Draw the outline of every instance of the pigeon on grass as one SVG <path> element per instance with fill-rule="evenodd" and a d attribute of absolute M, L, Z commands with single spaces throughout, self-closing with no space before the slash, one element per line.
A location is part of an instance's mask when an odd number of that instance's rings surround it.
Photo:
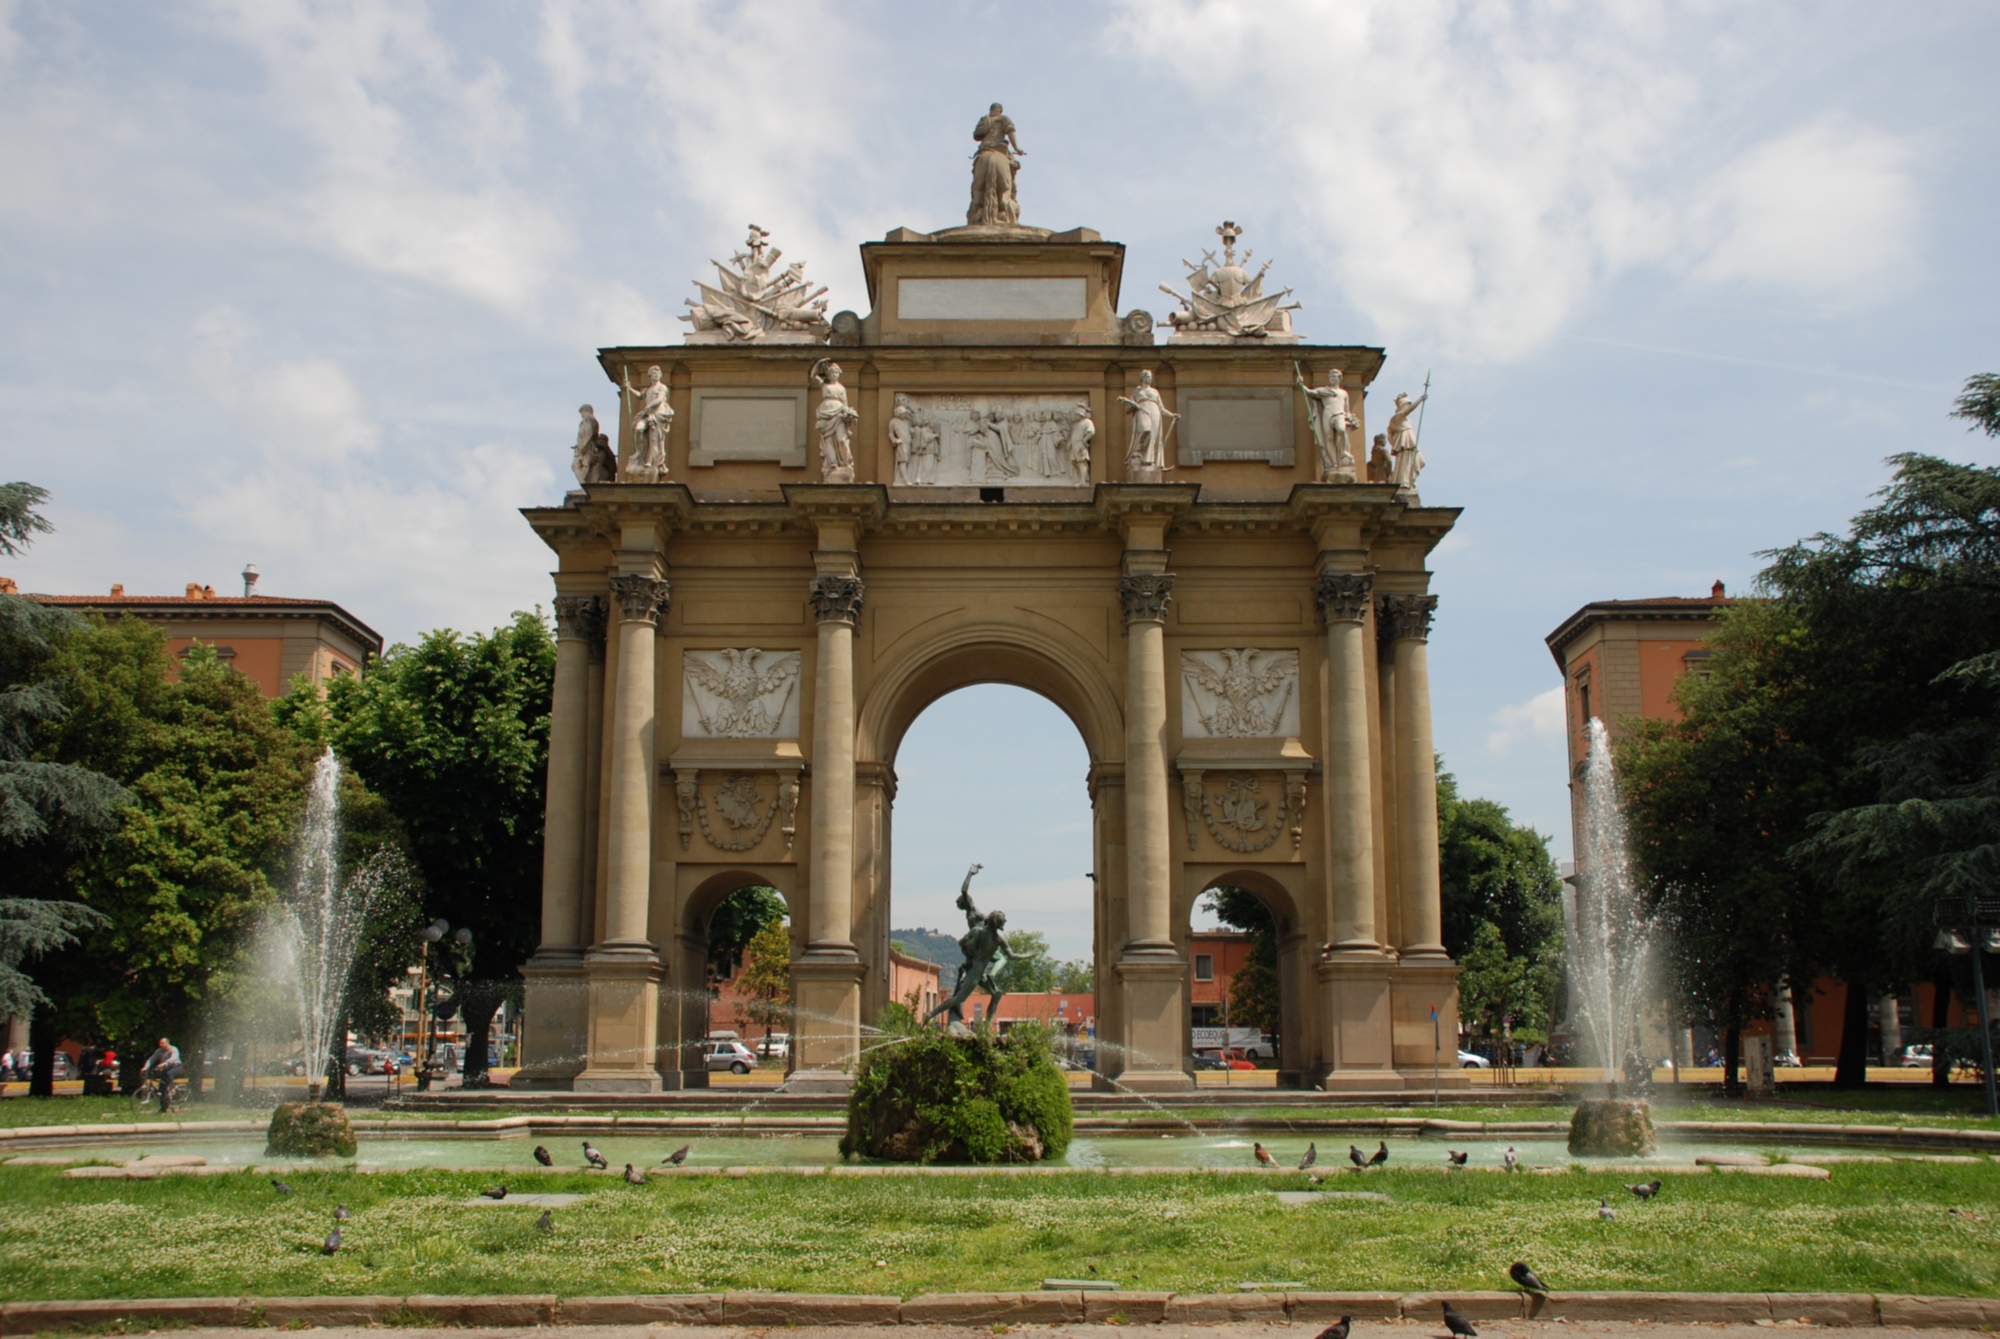
<path fill-rule="evenodd" d="M 345 1204 L 340 1204 L 335 1208 L 334 1215 L 336 1221 L 347 1221 L 352 1218 L 351 1212 Z"/>
<path fill-rule="evenodd" d="M 1509 1173 L 1517 1172 L 1519 1168 L 1519 1159 L 1518 1154 L 1514 1146 L 1510 1145 L 1504 1150 L 1502 1159 L 1504 1170 Z"/>
<path fill-rule="evenodd" d="M 1510 1267 L 1509 1275 L 1516 1284 L 1524 1290 L 1532 1293 L 1545 1294 L 1549 1291 L 1531 1267 L 1523 1261 L 1517 1261 Z"/>
<path fill-rule="evenodd" d="M 1368 1165 L 1372 1167 L 1379 1167 L 1385 1165 L 1389 1159 L 1390 1154 L 1385 1141 L 1381 1141 L 1378 1146 L 1378 1150 L 1368 1159 Z"/>
<path fill-rule="evenodd" d="M 487 1189 L 480 1192 L 483 1197 L 496 1201 L 504 1200 L 509 1193 L 508 1186 L 502 1185 Z"/>
<path fill-rule="evenodd" d="M 533 1155 L 537 1163 L 545 1167 L 552 1167 L 553 1159 L 546 1147 L 538 1144 L 533 1150 Z"/>
<path fill-rule="evenodd" d="M 1658 1194 L 1663 1184 L 1662 1180 L 1657 1178 L 1647 1183 L 1633 1184 L 1624 1185 L 1626 1189 L 1640 1200 L 1649 1200 Z"/>
<path fill-rule="evenodd" d="M 1305 1171 L 1314 1165 L 1317 1160 L 1316 1143 L 1309 1143 L 1308 1149 L 1299 1161 L 1298 1170 Z"/>
<path fill-rule="evenodd" d="M 647 1185 L 647 1179 L 645 1174 L 636 1170 L 632 1164 L 625 1164 L 623 1176 L 626 1182 L 633 1185 Z"/>
<path fill-rule="evenodd" d="M 278 1178 L 273 1177 L 270 1182 L 275 1191 L 282 1196 L 287 1196 L 295 1193 L 293 1188 Z"/>
<path fill-rule="evenodd" d="M 1253 1152 L 1258 1165 L 1269 1167 L 1278 1166 L 1275 1158 L 1261 1143 L 1253 1141 Z"/>
<path fill-rule="evenodd" d="M 329 1257 L 338 1253 L 342 1246 L 342 1233 L 337 1223 L 325 1240 L 322 1249 L 322 1254 Z"/>
<path fill-rule="evenodd" d="M 1609 1205 L 1607 1199 L 1601 1197 L 1597 1215 L 1599 1219 L 1608 1222 L 1616 1220 L 1616 1210 Z"/>
<path fill-rule="evenodd" d="M 1463 1167 L 1467 1165 L 1469 1155 L 1469 1151 L 1464 1152 L 1447 1149 L 1447 1159 L 1450 1167 Z"/>
<path fill-rule="evenodd" d="M 671 1165 L 678 1168 L 683 1165 L 691 1150 L 691 1145 L 683 1145 L 663 1159 L 662 1165 Z"/>
<path fill-rule="evenodd" d="M 545 1209 L 535 1224 L 536 1229 L 544 1234 L 553 1232 L 552 1209 Z"/>
<path fill-rule="evenodd" d="M 1367 1158 L 1355 1145 L 1350 1145 L 1348 1157 L 1356 1168 L 1363 1169 L 1369 1164 Z"/>
<path fill-rule="evenodd" d="M 583 1154 L 588 1165 L 599 1170 L 609 1170 L 609 1163 L 607 1158 L 586 1139 L 582 1143 Z"/>

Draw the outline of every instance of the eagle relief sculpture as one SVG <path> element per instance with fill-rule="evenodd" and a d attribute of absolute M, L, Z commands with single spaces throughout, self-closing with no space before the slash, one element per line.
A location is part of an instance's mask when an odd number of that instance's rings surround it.
<path fill-rule="evenodd" d="M 1228 648 L 1211 651 L 1183 651 L 1180 665 L 1186 690 L 1183 730 L 1188 735 L 1227 738 L 1264 738 L 1297 734 L 1296 698 L 1299 667 L 1298 651 L 1265 651 L 1255 648 Z"/>
<path fill-rule="evenodd" d="M 687 650 L 684 654 L 684 680 L 688 710 L 684 715 L 683 732 L 691 736 L 726 737 L 770 737 L 797 732 L 797 692 L 802 658 L 799 651 L 768 651 L 753 647 L 703 651 Z"/>

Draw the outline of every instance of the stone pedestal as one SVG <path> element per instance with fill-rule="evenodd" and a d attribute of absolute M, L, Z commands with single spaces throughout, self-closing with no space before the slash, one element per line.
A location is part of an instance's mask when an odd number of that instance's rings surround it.
<path fill-rule="evenodd" d="M 1322 1017 L 1330 1021 L 1330 1066 L 1314 1085 L 1326 1091 L 1392 1091 L 1405 1087 L 1404 1077 L 1397 1071 L 1392 1014 L 1391 961 L 1379 952 L 1334 952 L 1314 965 Z"/>
<path fill-rule="evenodd" d="M 522 1017 L 522 1053 L 530 1059 L 509 1083 L 511 1087 L 567 1089 L 584 1069 L 589 1027 L 589 994 L 582 951 L 544 948 L 520 968 L 525 984 Z"/>
<path fill-rule="evenodd" d="M 852 1088 L 853 1072 L 860 1050 L 861 991 L 867 971 L 856 953 L 809 951 L 794 960 L 792 970 L 794 1013 L 792 1033 L 792 1071 L 782 1089 L 787 1092 L 845 1092 Z"/>
<path fill-rule="evenodd" d="M 1395 1065 L 1410 1088 L 1419 1089 L 1433 1085 L 1433 1059 L 1435 1055 L 1438 1088 L 1466 1088 L 1470 1083 L 1456 1061 L 1458 1024 L 1456 983 L 1460 969 L 1446 957 L 1430 960 L 1405 958 L 1392 966 L 1390 976 Z M 1430 1014 L 1434 1007 L 1438 1013 L 1435 1030 Z"/>
<path fill-rule="evenodd" d="M 1186 961 L 1172 951 L 1134 951 L 1115 964 L 1125 1021 L 1124 1037 L 1116 1039 L 1124 1050 L 1114 1058 L 1122 1066 L 1111 1074 L 1115 1090 L 1138 1092 L 1186 1091 L 1196 1086 L 1184 1067 L 1182 1051 L 1188 1014 Z M 1100 1053 L 1101 1067 L 1107 1059 Z"/>
<path fill-rule="evenodd" d="M 662 973 L 658 958 L 647 948 L 610 948 L 590 955 L 586 961 L 590 1018 L 588 1064 L 576 1077 L 572 1085 L 576 1092 L 647 1093 L 662 1091 L 663 1086 L 656 1064 L 658 994 Z"/>

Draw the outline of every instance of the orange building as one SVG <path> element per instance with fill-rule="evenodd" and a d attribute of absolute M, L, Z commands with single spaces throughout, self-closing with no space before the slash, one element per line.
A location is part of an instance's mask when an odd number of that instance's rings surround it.
<path fill-rule="evenodd" d="M 786 1032 L 784 1025 L 768 1029 L 754 1023 L 749 998 L 740 988 L 743 962 L 739 961 L 737 968 L 727 979 L 713 982 L 708 1029 L 710 1034 L 727 1031 L 737 1032 L 745 1044 L 755 1049 L 766 1032 Z M 939 965 L 892 949 L 890 953 L 890 997 L 897 1002 L 915 1006 L 920 1017 L 936 1006 L 941 997 Z"/>
<path fill-rule="evenodd" d="M 108 618 L 131 615 L 160 627 L 168 637 L 167 650 L 178 659 L 198 641 L 213 646 L 224 661 L 256 683 L 266 697 L 280 697 L 297 674 L 318 685 L 340 675 L 357 672 L 383 649 L 382 636 L 330 601 L 254 595 L 255 568 L 244 572 L 245 595 L 219 596 L 213 587 L 190 582 L 181 596 L 128 595 L 123 584 L 113 585 L 108 596 L 28 594 L 40 604 L 77 611 L 96 610 Z M 13 581 L 0 577 L 0 592 L 15 593 Z"/>
<path fill-rule="evenodd" d="M 1603 720 L 1616 739 L 1622 723 L 1633 718 L 1677 719 L 1673 689 L 1685 673 L 1700 673 L 1721 615 L 1733 601 L 1718 580 L 1707 597 L 1666 597 L 1595 602 L 1580 608 L 1545 639 L 1564 677 L 1574 850 L 1582 847 L 1583 793 L 1580 782 L 1588 751 L 1587 726 L 1592 716 Z M 1773 1035 L 1776 1054 L 1796 1054 L 1806 1065 L 1830 1065 L 1836 1062 L 1843 1024 L 1844 984 L 1822 979 L 1778 1006 L 1776 1024 L 1760 1021 L 1745 1028 L 1746 1035 Z M 1904 1021 L 1928 1021 L 1933 991 L 1927 982 L 1910 991 L 1871 1002 L 1871 1053 L 1889 1064 L 1900 1047 Z M 1957 1026 L 1960 1011 L 1955 1000 L 1949 1022 Z"/>
<path fill-rule="evenodd" d="M 1224 1027 L 1230 982 L 1249 958 L 1253 945 L 1252 937 L 1241 931 L 1199 931 L 1191 935 L 1188 949 L 1190 963 L 1192 1026 L 1201 1028 Z"/>

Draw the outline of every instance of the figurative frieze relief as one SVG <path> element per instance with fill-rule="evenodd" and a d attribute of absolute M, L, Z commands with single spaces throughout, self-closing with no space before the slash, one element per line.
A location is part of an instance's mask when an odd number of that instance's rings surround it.
<path fill-rule="evenodd" d="M 783 253 L 768 243 L 770 232 L 751 223 L 744 251 L 733 255 L 728 265 L 712 260 L 718 276 L 716 287 L 696 281 L 701 298 L 686 300 L 692 310 L 679 318 L 693 325 L 685 340 L 688 344 L 723 343 L 826 343 L 830 335 L 825 287 L 814 288 L 803 276 L 805 265 L 797 261 L 782 271 L 776 270 Z"/>
<path fill-rule="evenodd" d="M 894 467 L 893 483 L 901 487 L 1003 485 L 1089 487 L 1092 442 L 1097 430 L 1087 401 L 1075 395 L 982 395 L 897 393 L 887 429 Z"/>
<path fill-rule="evenodd" d="M 1260 854 L 1275 845 L 1281 835 L 1290 832 L 1293 855 L 1302 849 L 1306 786 L 1303 772 L 1247 772 L 1216 775 L 1197 770 L 1182 771 L 1182 793 L 1188 850 L 1197 850 L 1199 832 L 1205 828 L 1217 844 L 1239 854 Z"/>
<path fill-rule="evenodd" d="M 682 732 L 685 737 L 728 738 L 796 737 L 799 729 L 799 685 L 802 654 L 798 651 L 769 651 L 751 647 L 684 651 L 684 704 Z"/>
<path fill-rule="evenodd" d="M 1268 738 L 1297 736 L 1300 732 L 1298 699 L 1299 653 L 1295 650 L 1267 651 L 1256 648 L 1226 648 L 1217 650 L 1182 650 L 1183 714 L 1182 733 L 1185 738 Z"/>
<path fill-rule="evenodd" d="M 1175 330 L 1169 343 L 1232 343 L 1254 341 L 1296 343 L 1300 338 L 1291 328 L 1289 313 L 1302 304 L 1283 302 L 1292 292 L 1289 288 L 1267 296 L 1262 287 L 1271 263 L 1268 259 L 1253 276 L 1244 268 L 1254 253 L 1246 250 L 1239 264 L 1234 247 L 1244 230 L 1227 220 L 1215 231 L 1223 240 L 1224 256 L 1219 265 L 1213 252 L 1204 249 L 1200 265 L 1183 260 L 1189 291 L 1185 296 L 1163 283 L 1159 288 L 1182 305 L 1167 318 Z"/>

